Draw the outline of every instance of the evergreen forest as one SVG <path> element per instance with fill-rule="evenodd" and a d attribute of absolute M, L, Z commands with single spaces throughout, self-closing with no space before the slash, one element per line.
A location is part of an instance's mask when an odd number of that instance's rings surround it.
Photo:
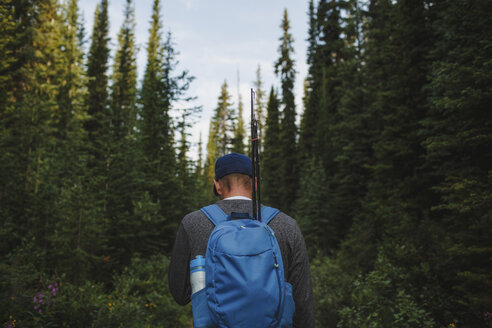
<path fill-rule="evenodd" d="M 307 0 L 306 7 L 308 49 L 295 49 L 287 10 L 279 14 L 278 58 L 271 63 L 279 84 L 265 85 L 259 65 L 251 87 L 255 90 L 261 149 L 262 203 L 279 208 L 296 219 L 304 235 L 310 258 L 317 327 L 340 328 L 492 328 L 492 51 L 492 0 Z M 91 32 L 85 30 L 77 0 L 0 0 L 0 327 L 192 327 L 191 306 L 179 307 L 170 295 L 167 281 L 169 257 L 180 220 L 187 213 L 217 200 L 211 191 L 216 158 L 232 151 L 248 154 L 249 97 L 233 99 L 227 80 L 217 92 L 217 101 L 207 139 L 198 143 L 198 154 L 192 154 L 190 131 L 200 112 L 189 89 L 194 73 L 179 69 L 173 36 L 163 25 L 162 1 L 154 0 L 144 50 L 147 59 L 142 80 L 137 80 L 135 0 L 125 0 L 124 18 L 116 40 L 109 39 L 108 0 L 99 0 Z M 307 51 L 308 74 L 304 78 L 303 108 L 296 107 L 295 82 L 297 75 L 294 52 Z"/>

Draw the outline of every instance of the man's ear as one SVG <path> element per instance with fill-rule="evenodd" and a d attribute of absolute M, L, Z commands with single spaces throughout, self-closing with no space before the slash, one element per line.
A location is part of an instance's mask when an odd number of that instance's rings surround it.
<path fill-rule="evenodd" d="M 223 192 L 222 187 L 219 182 L 214 179 L 213 182 L 217 191 L 217 192 L 219 195 L 220 196 Z"/>

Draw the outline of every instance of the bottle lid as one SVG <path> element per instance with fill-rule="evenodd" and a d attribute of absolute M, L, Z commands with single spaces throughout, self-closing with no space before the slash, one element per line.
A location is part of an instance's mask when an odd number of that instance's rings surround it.
<path fill-rule="evenodd" d="M 199 255 L 198 254 L 194 260 L 190 261 L 190 268 L 192 268 L 200 266 L 204 266 L 205 264 L 205 258 L 203 256 Z"/>

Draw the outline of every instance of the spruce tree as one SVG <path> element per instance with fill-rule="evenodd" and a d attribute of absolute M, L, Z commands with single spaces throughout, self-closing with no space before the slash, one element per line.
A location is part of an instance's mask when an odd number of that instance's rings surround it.
<path fill-rule="evenodd" d="M 57 101 L 61 109 L 59 126 L 61 131 L 57 149 L 55 161 L 61 164 L 58 174 L 57 183 L 60 187 L 58 205 L 61 219 L 57 221 L 53 238 L 53 256 L 57 264 L 56 269 L 60 272 L 65 272 L 75 284 L 88 279 L 100 278 L 108 274 L 102 270 L 93 275 L 92 266 L 96 263 L 95 258 L 102 262 L 106 240 L 107 227 L 100 220 L 100 211 L 92 206 L 97 202 L 98 193 L 94 194 L 91 183 L 92 173 L 86 169 L 88 162 L 86 150 L 88 140 L 83 124 L 87 118 L 86 100 L 87 96 L 87 79 L 83 66 L 83 54 L 80 45 L 80 34 L 78 30 L 80 25 L 78 5 L 76 0 L 71 0 L 65 4 L 63 9 L 62 46 L 63 51 L 62 62 L 62 68 L 58 73 L 62 82 L 59 84 L 60 93 Z"/>
<path fill-rule="evenodd" d="M 107 144 L 107 131 L 109 127 L 108 116 L 108 102 L 109 98 L 108 91 L 108 77 L 107 73 L 109 62 L 109 40 L 108 0 L 101 0 L 101 3 L 97 5 L 95 13 L 93 29 L 87 64 L 88 86 L 88 95 L 87 102 L 89 118 L 85 123 L 85 127 L 88 132 L 91 144 L 91 152 L 95 157 L 94 166 L 105 166 L 106 162 Z"/>
<path fill-rule="evenodd" d="M 139 98 L 140 106 L 137 138 L 142 152 L 143 168 L 145 173 L 143 188 L 149 195 L 142 201 L 152 208 L 157 208 L 157 212 L 153 212 L 147 222 L 143 222 L 145 234 L 152 239 L 152 243 L 140 246 L 151 251 L 156 251 L 163 248 L 170 249 L 173 241 L 173 236 L 182 214 L 179 208 L 179 199 L 177 175 L 177 166 L 173 122 L 170 114 L 174 101 L 181 100 L 192 79 L 186 72 L 176 73 L 176 56 L 170 32 L 163 41 L 160 13 L 160 0 L 155 0 L 153 6 L 152 17 L 149 40 L 147 44 L 147 63 Z"/>
<path fill-rule="evenodd" d="M 223 82 L 214 115 L 211 119 L 209 129 L 209 133 L 207 145 L 207 155 L 205 163 L 206 189 L 206 193 L 213 189 L 213 180 L 215 176 L 215 163 L 218 158 L 232 151 L 234 146 L 234 123 L 235 118 L 230 95 L 228 91 L 228 87 L 227 80 Z M 209 200 L 213 201 L 213 195 L 211 194 Z"/>
<path fill-rule="evenodd" d="M 135 109 L 137 93 L 136 82 L 137 77 L 136 62 L 136 55 L 137 53 L 135 35 L 135 27 L 134 6 L 132 0 L 127 0 L 124 15 L 125 19 L 118 35 L 118 48 L 114 59 L 111 92 L 111 128 L 113 139 L 113 143 L 133 133 L 135 122 Z"/>
<path fill-rule="evenodd" d="M 290 24 L 287 11 L 285 8 L 281 25 L 282 35 L 280 39 L 281 43 L 279 49 L 280 56 L 275 63 L 275 72 L 280 79 L 281 83 L 282 96 L 281 100 L 282 108 L 281 113 L 280 142 L 279 146 L 281 150 L 280 158 L 281 162 L 279 169 L 281 173 L 280 180 L 281 203 L 279 207 L 284 211 L 288 211 L 292 208 L 296 195 L 298 181 L 297 160 L 297 140 L 296 113 L 294 91 L 295 74 L 294 61 L 292 57 L 294 51 L 293 46 L 293 38 L 290 32 Z"/>
<path fill-rule="evenodd" d="M 371 218 L 372 223 L 377 231 L 390 231 L 405 234 L 414 229 L 423 220 L 427 219 L 432 195 L 429 189 L 429 180 L 424 171 L 415 169 L 422 165 L 422 136 L 419 132 L 419 122 L 424 116 L 427 108 L 426 93 L 423 87 L 427 82 L 429 67 L 428 51 L 433 43 L 433 33 L 428 23 L 428 11 L 425 1 L 402 1 L 396 4 L 390 1 L 373 1 L 369 9 L 370 22 L 367 28 L 368 41 L 366 46 L 365 61 L 367 65 L 367 83 L 370 87 L 368 113 L 371 117 L 370 136 L 374 153 L 367 166 L 369 169 L 368 192 L 364 201 L 364 214 Z"/>
<path fill-rule="evenodd" d="M 266 111 L 265 92 L 262 79 L 261 72 L 261 67 L 259 64 L 256 71 L 256 79 L 253 84 L 256 98 L 255 99 L 255 109 L 257 117 L 258 123 L 258 134 L 260 139 L 259 142 L 260 146 L 260 150 L 263 151 L 264 145 L 264 140 L 263 142 L 266 117 Z M 250 146 L 248 143 L 248 149 Z"/>
<path fill-rule="evenodd" d="M 107 222 L 108 184 L 109 150 L 110 143 L 109 126 L 109 112 L 108 75 L 107 71 L 109 66 L 109 31 L 108 4 L 107 0 L 103 0 L 97 5 L 94 17 L 94 22 L 91 39 L 91 43 L 87 57 L 87 91 L 86 104 L 88 117 L 84 122 L 84 127 L 88 136 L 88 141 L 86 146 L 89 157 L 88 162 L 88 192 L 94 197 L 92 218 L 98 222 Z"/>
<path fill-rule="evenodd" d="M 209 132 L 207 144 L 206 149 L 206 156 L 204 164 L 204 177 L 205 183 L 204 187 L 205 199 L 211 202 L 214 200 L 213 196 L 211 193 L 213 186 L 213 180 L 215 177 L 215 163 L 217 159 L 217 135 L 215 129 L 214 122 L 215 121 L 211 120 L 209 126 Z"/>
<path fill-rule="evenodd" d="M 239 72 L 238 74 L 238 112 L 236 124 L 234 126 L 234 131 L 233 144 L 232 151 L 238 153 L 244 154 L 245 150 L 245 146 L 244 141 L 246 134 L 244 123 L 243 112 L 243 104 L 239 86 Z"/>
<path fill-rule="evenodd" d="M 235 114 L 232 106 L 231 97 L 228 90 L 228 85 L 226 81 L 223 82 L 214 115 L 212 118 L 212 124 L 213 134 L 209 134 L 215 137 L 216 150 L 215 157 L 213 164 L 217 158 L 230 152 L 233 147 L 233 139 Z"/>
<path fill-rule="evenodd" d="M 492 251 L 490 205 L 492 201 L 491 177 L 492 173 L 490 163 L 492 163 L 491 132 L 492 116 L 490 112 L 492 76 L 492 53 L 490 32 L 492 28 L 489 12 L 492 8 L 490 1 L 478 1 L 471 3 L 464 1 L 441 1 L 436 8 L 437 15 L 434 26 L 437 33 L 431 54 L 433 59 L 430 76 L 429 95 L 430 106 L 425 117 L 421 122 L 425 149 L 425 164 L 422 169 L 431 170 L 435 195 L 432 207 L 432 221 L 438 223 L 442 236 L 444 232 L 447 237 L 439 240 L 443 251 L 440 255 L 443 265 L 439 280 L 445 285 L 453 285 L 453 289 L 446 289 L 442 298 L 450 301 L 447 310 L 460 322 L 471 327 L 483 325 L 483 309 L 492 307 L 490 285 L 492 268 L 489 259 Z M 448 318 L 440 310 L 441 324 Z"/>
<path fill-rule="evenodd" d="M 316 55 L 316 51 L 318 47 L 318 26 L 316 16 L 315 8 L 313 0 L 309 4 L 309 9 L 308 13 L 309 17 L 308 44 L 307 58 L 308 70 L 308 75 L 305 82 L 304 107 L 304 111 L 302 115 L 299 134 L 299 145 L 300 161 L 306 160 L 314 155 L 313 148 L 315 144 L 314 139 L 317 130 L 316 128 L 319 117 L 320 110 L 318 105 L 319 97 L 319 92 L 320 76 L 322 64 Z"/>
<path fill-rule="evenodd" d="M 138 182 L 141 177 L 141 170 L 135 137 L 137 90 L 136 48 L 134 6 L 133 1 L 127 0 L 124 10 L 124 20 L 118 35 L 118 47 L 114 56 L 111 85 L 109 120 L 109 140 L 108 187 L 107 217 L 110 223 L 111 248 L 116 260 L 126 256 L 128 248 L 138 250 L 138 238 L 135 234 L 134 223 L 135 219 L 133 201 L 142 197 L 142 192 L 138 188 Z"/>
<path fill-rule="evenodd" d="M 262 159 L 261 171 L 262 179 L 261 184 L 262 198 L 265 203 L 271 206 L 277 207 L 282 204 L 281 181 L 281 173 L 279 169 L 282 163 L 281 152 L 278 146 L 280 143 L 280 103 L 273 86 L 270 91 L 267 107 L 267 112 L 265 128 L 264 145 L 264 150 L 262 154 Z"/>
<path fill-rule="evenodd" d="M 19 55 L 24 32 L 26 29 L 22 27 L 13 1 L 7 0 L 0 7 L 0 82 L 1 86 L 0 91 L 0 182 L 0 201 L 3 205 L 0 209 L 0 216 L 4 219 L 0 233 L 0 254 L 2 258 L 19 244 L 22 234 L 13 233 L 19 225 L 26 223 L 20 214 L 21 208 L 18 200 L 24 192 L 24 180 L 23 171 L 25 164 L 23 158 L 16 154 L 24 152 L 25 146 L 18 134 L 19 128 L 24 128 L 20 125 L 21 120 L 16 97 L 15 86 L 21 86 L 20 82 L 16 83 L 21 59 Z M 17 51 L 18 56 L 14 56 Z"/>
<path fill-rule="evenodd" d="M 0 91 L 0 113 L 5 114 L 12 96 L 12 76 L 11 72 L 16 59 L 13 55 L 17 23 L 14 19 L 14 6 L 11 0 L 7 0 L 0 8 L 0 32 L 1 36 L 0 39 L 0 84 L 3 86 Z"/>
<path fill-rule="evenodd" d="M 324 119 L 321 124 L 329 128 L 325 140 L 325 151 L 329 150 L 330 156 L 323 154 L 316 154 L 324 159 L 325 168 L 329 170 L 327 181 L 330 190 L 324 209 L 324 217 L 329 217 L 331 228 L 326 234 L 331 240 L 330 244 L 332 248 L 338 248 L 352 224 L 353 220 L 361 214 L 361 200 L 365 196 L 368 173 L 366 167 L 372 152 L 368 130 L 369 117 L 364 110 L 367 96 L 364 83 L 364 68 L 361 47 L 362 37 L 361 32 L 362 16 L 356 1 L 335 3 L 319 8 L 328 11 L 320 15 L 329 18 L 324 23 L 323 37 L 326 41 L 320 46 L 332 60 L 328 61 L 322 76 L 321 103 L 325 104 L 322 109 Z M 324 38 L 329 33 L 330 37 Z"/>

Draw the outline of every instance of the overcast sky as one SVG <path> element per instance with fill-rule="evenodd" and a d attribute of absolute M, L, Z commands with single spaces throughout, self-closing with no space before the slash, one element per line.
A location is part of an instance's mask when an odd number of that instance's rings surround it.
<path fill-rule="evenodd" d="M 303 82 L 307 71 L 306 58 L 308 19 L 307 15 L 308 1 L 301 0 L 161 0 L 161 14 L 164 30 L 172 33 L 180 64 L 178 70 L 188 70 L 195 79 L 191 85 L 188 95 L 197 97 L 195 105 L 202 105 L 202 113 L 196 119 L 197 123 L 190 131 L 192 144 L 191 157 L 196 158 L 196 145 L 201 131 L 204 145 L 207 142 L 209 121 L 217 104 L 221 86 L 226 79 L 235 105 L 237 105 L 237 72 L 239 71 L 240 83 L 239 87 L 246 113 L 244 118 L 249 121 L 250 91 L 256 78 L 257 65 L 261 65 L 262 77 L 267 93 L 271 86 L 279 87 L 279 80 L 274 74 L 273 63 L 279 57 L 278 48 L 282 31 L 280 27 L 284 9 L 287 8 L 294 42 L 297 76 L 295 88 L 298 117 L 302 111 Z M 147 59 L 145 47 L 148 39 L 153 0 L 136 0 L 135 10 L 136 18 L 136 36 L 139 49 L 137 61 L 138 75 L 140 84 Z M 117 34 L 122 23 L 125 0 L 109 0 L 110 35 L 113 55 L 117 44 Z M 79 3 L 86 22 L 86 37 L 90 40 L 95 9 L 100 0 L 81 0 Z"/>

